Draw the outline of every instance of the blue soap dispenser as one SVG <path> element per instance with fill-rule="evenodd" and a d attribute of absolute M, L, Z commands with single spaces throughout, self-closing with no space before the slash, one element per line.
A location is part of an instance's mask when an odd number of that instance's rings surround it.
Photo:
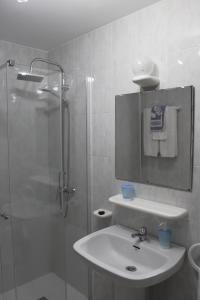
<path fill-rule="evenodd" d="M 169 228 L 167 222 L 162 222 L 164 223 L 160 223 L 158 227 L 158 236 L 160 244 L 161 247 L 165 249 L 169 249 L 171 245 L 172 230 Z"/>

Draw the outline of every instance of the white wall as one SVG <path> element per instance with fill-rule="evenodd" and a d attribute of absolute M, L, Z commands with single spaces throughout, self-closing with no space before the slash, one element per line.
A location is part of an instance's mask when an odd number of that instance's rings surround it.
<path fill-rule="evenodd" d="M 66 98 L 69 104 L 70 112 L 70 126 L 71 130 L 70 141 L 71 154 L 70 167 L 70 185 L 76 188 L 76 192 L 70 201 L 68 213 L 66 220 L 66 226 L 61 234 L 57 234 L 57 239 L 56 244 L 61 245 L 62 248 L 56 247 L 55 252 L 55 262 L 54 266 L 56 274 L 62 277 L 65 277 L 63 266 L 62 256 L 59 255 L 64 247 L 63 243 L 66 243 L 66 259 L 67 283 L 73 287 L 74 291 L 78 291 L 77 296 L 82 295 L 87 297 L 88 293 L 88 276 L 87 267 L 73 250 L 73 243 L 80 238 L 87 234 L 87 212 L 88 208 L 87 199 L 87 139 L 86 104 L 86 89 L 85 78 L 90 69 L 89 67 L 90 63 L 88 53 L 87 43 L 85 49 L 80 52 L 78 47 L 74 47 L 72 42 L 68 47 L 62 46 L 55 50 L 49 51 L 49 58 L 61 64 L 65 71 L 67 80 L 73 80 L 73 83 L 70 89 L 66 94 Z M 57 150 L 55 141 L 58 139 L 59 124 L 56 124 L 56 113 L 53 113 L 49 118 L 49 140 L 51 142 L 50 160 L 55 161 Z M 66 122 L 65 126 L 66 146 L 66 155 L 67 153 L 67 126 L 68 114 L 66 109 Z M 65 233 L 65 240 L 62 238 Z M 59 112 L 57 112 L 57 117 L 58 117 Z"/>
<path fill-rule="evenodd" d="M 92 209 L 103 207 L 109 207 L 107 200 L 109 196 L 118 193 L 120 188 L 120 182 L 115 180 L 114 167 L 114 95 L 138 91 L 138 87 L 132 83 L 131 65 L 134 58 L 141 56 L 150 56 L 158 65 L 160 73 L 161 88 L 168 88 L 187 85 L 194 85 L 196 90 L 195 127 L 194 187 L 192 193 L 177 191 L 165 188 L 136 184 L 138 196 L 165 203 L 169 203 L 189 209 L 189 220 L 181 223 L 174 227 L 173 240 L 187 247 L 191 244 L 200 240 L 200 226 L 199 222 L 200 204 L 200 187 L 199 183 L 200 173 L 200 107 L 199 103 L 200 91 L 200 57 L 197 53 L 200 49 L 200 2 L 196 0 L 164 0 L 80 37 L 49 52 L 51 57 L 64 64 L 67 72 L 74 78 L 79 78 L 79 87 L 78 98 L 74 99 L 77 111 L 83 110 L 81 96 L 82 96 L 84 76 L 93 76 L 95 80 L 94 84 L 93 111 L 92 115 L 93 121 L 93 153 L 91 157 L 93 161 L 93 196 Z M 152 289 L 152 299 L 174 299 L 176 294 L 176 299 L 195 299 L 196 287 L 195 276 L 189 267 L 185 264 L 183 271 L 164 283 Z M 144 215 L 134 218 L 133 214 L 126 210 L 118 210 L 115 216 L 115 221 L 129 226 L 138 227 L 145 222 L 152 234 L 156 234 L 157 221 L 150 217 Z M 98 292 L 97 299 L 101 299 L 112 296 L 110 290 L 102 287 L 103 294 Z M 177 63 L 178 58 L 183 61 L 183 66 Z M 98 285 L 105 280 L 98 278 Z M 104 283 L 109 285 L 107 278 Z"/>
<path fill-rule="evenodd" d="M 1 40 L 0 41 L 0 63 L 4 62 L 9 59 L 13 59 L 19 64 L 29 65 L 31 60 L 35 57 L 45 57 L 47 56 L 47 52 L 43 50 L 33 48 L 24 46 L 19 44 L 9 42 Z"/>

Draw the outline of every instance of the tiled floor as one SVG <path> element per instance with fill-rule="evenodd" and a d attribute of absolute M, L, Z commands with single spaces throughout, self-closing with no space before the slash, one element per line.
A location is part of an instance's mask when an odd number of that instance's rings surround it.
<path fill-rule="evenodd" d="M 37 300 L 41 298 L 41 297 L 45 297 L 49 300 L 87 300 L 85 296 L 68 284 L 66 290 L 67 296 L 65 299 L 65 282 L 61 279 L 55 274 L 54 273 L 50 273 L 28 283 L 27 283 L 21 286 L 17 287 L 16 292 L 14 289 L 2 294 L 0 300 Z"/>

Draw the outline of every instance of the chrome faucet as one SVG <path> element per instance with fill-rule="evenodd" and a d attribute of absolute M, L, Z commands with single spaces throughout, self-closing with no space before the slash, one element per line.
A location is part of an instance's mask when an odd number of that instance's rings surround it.
<path fill-rule="evenodd" d="M 139 228 L 139 230 L 136 230 L 136 233 L 133 233 L 132 236 L 133 238 L 138 237 L 140 242 L 147 240 L 147 227 L 143 226 L 144 227 Z"/>

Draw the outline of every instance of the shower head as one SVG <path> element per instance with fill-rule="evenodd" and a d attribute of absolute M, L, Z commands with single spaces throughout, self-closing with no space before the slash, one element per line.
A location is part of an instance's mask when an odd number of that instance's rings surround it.
<path fill-rule="evenodd" d="M 34 73 L 19 72 L 17 75 L 17 80 L 27 81 L 31 82 L 35 82 L 39 83 L 43 81 L 42 80 L 44 79 L 44 76 L 43 75 L 33 74 Z"/>

